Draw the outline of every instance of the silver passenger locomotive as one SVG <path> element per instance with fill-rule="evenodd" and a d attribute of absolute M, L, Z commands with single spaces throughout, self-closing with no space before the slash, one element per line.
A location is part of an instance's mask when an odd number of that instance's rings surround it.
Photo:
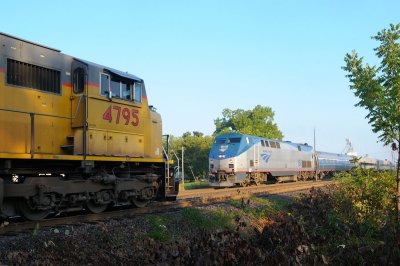
<path fill-rule="evenodd" d="M 215 140 L 210 152 L 209 159 L 209 167 L 210 173 L 209 182 L 211 187 L 220 187 L 243 186 L 262 183 L 272 179 L 279 181 L 293 181 L 311 179 L 320 179 L 324 176 L 339 171 L 348 170 L 355 166 L 353 161 L 353 157 L 347 155 L 316 151 L 309 145 L 276 140 L 235 133 L 218 135 Z"/>

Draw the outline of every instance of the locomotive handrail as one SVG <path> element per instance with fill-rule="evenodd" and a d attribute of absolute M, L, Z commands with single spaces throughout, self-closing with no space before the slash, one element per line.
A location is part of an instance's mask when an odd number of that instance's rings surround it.
<path fill-rule="evenodd" d="M 30 115 L 32 114 L 35 115 L 51 117 L 67 119 L 72 119 L 77 118 L 74 116 L 69 116 L 71 117 L 63 116 L 53 115 L 40 113 L 30 112 L 15 110 L 6 109 L 0 108 L 0 111 L 2 111 L 18 113 Z"/>
<path fill-rule="evenodd" d="M 31 146 L 30 150 L 31 158 L 33 158 L 35 152 L 34 151 L 35 141 L 34 143 L 35 133 L 35 126 L 34 119 L 35 115 L 41 116 L 58 118 L 63 119 L 74 119 L 75 117 L 60 116 L 56 115 L 52 115 L 40 113 L 30 112 L 15 110 L 0 108 L 0 111 L 11 112 L 16 113 L 25 114 L 30 116 L 30 122 L 31 134 L 31 138 L 30 140 Z M 86 158 L 86 153 L 85 156 Z"/>

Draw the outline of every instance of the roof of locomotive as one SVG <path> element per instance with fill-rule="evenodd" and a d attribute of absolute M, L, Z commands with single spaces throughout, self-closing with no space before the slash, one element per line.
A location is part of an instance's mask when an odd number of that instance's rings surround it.
<path fill-rule="evenodd" d="M 37 46 L 51 50 L 55 51 L 56 52 L 60 52 L 62 51 L 51 47 L 40 44 L 30 41 L 24 39 L 11 35 L 1 32 L 0 31 L 0 35 L 2 35 L 6 37 L 7 37 L 20 41 L 24 42 Z"/>
<path fill-rule="evenodd" d="M 109 67 L 78 58 L 76 58 L 72 56 L 61 53 L 61 50 L 40 44 L 21 38 L 8 34 L 1 32 L 0 33 L 0 37 L 2 36 L 26 43 L 35 46 L 50 50 L 59 53 L 60 55 L 64 55 L 70 57 L 83 63 L 89 66 L 100 69 L 103 69 L 116 75 L 125 78 L 141 82 L 144 80 L 140 78 L 127 72 L 120 71 Z"/>
<path fill-rule="evenodd" d="M 73 59 L 75 59 L 93 67 L 106 70 L 107 71 L 124 78 L 131 79 L 136 81 L 143 82 L 143 79 L 140 78 L 127 72 L 125 72 L 108 67 L 95 63 L 89 61 L 76 58 Z"/>
<path fill-rule="evenodd" d="M 239 133 L 234 132 L 230 133 L 225 133 L 217 136 L 216 139 L 225 138 L 240 138 L 247 137 L 252 139 L 256 141 L 255 143 L 257 143 L 262 140 L 272 141 L 274 142 L 278 142 L 282 145 L 283 145 L 287 148 L 291 148 L 297 150 L 299 146 L 301 147 L 301 151 L 307 152 L 311 152 L 313 151 L 313 147 L 305 143 L 305 144 L 300 143 L 296 143 L 288 141 L 284 141 L 275 139 L 271 139 L 262 137 L 255 136 Z"/>

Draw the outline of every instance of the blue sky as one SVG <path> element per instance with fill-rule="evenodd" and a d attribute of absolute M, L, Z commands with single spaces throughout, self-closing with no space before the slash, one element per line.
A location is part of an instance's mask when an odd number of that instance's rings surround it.
<path fill-rule="evenodd" d="M 297 1 L 221 1 L 154 1 L 117 0 L 111 1 L 21 1 L 3 1 L 0 31 L 59 49 L 64 53 L 131 73 L 145 79 L 149 102 L 156 107 L 163 117 L 164 133 L 178 136 L 188 131 L 199 131 L 209 135 L 215 130 L 214 119 L 221 117 L 223 108 L 238 109 L 252 109 L 258 104 L 271 107 L 275 112 L 275 119 L 286 140 L 313 143 L 313 130 L 316 130 L 317 149 L 332 152 L 342 152 L 346 138 L 350 138 L 359 154 L 386 159 L 392 158 L 390 149 L 377 142 L 379 136 L 373 133 L 365 118 L 366 111 L 354 106 L 357 100 L 349 89 L 343 69 L 345 53 L 355 50 L 371 64 L 378 63 L 372 49 L 379 45 L 369 37 L 392 24 L 400 23 L 400 1 L 341 0 Z"/>

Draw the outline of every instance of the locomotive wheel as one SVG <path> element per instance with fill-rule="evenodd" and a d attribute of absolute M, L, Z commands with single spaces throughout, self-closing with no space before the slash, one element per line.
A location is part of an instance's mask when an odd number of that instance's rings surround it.
<path fill-rule="evenodd" d="M 43 220 L 45 218 L 51 213 L 51 209 L 41 210 L 34 209 L 29 199 L 23 199 L 23 198 L 18 200 L 17 205 L 16 205 L 18 210 L 21 215 L 22 216 L 27 219 L 33 221 Z"/>
<path fill-rule="evenodd" d="M 96 203 L 92 200 L 91 200 L 86 203 L 86 209 L 90 212 L 95 214 L 100 213 L 106 210 L 108 206 L 108 204 L 104 204 Z"/>
<path fill-rule="evenodd" d="M 133 198 L 131 201 L 134 206 L 138 208 L 141 208 L 146 207 L 149 202 L 149 200 L 136 198 Z"/>

